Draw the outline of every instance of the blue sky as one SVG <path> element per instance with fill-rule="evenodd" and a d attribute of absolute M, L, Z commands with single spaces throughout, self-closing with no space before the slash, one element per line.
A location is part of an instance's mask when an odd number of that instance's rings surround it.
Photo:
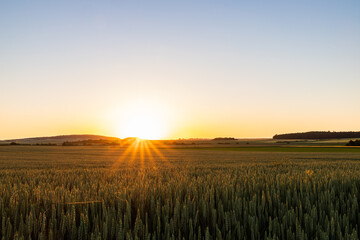
<path fill-rule="evenodd" d="M 108 112 L 115 111 L 133 101 L 158 102 L 165 104 L 172 127 L 164 137 L 210 137 L 215 136 L 264 137 L 283 132 L 315 130 L 359 130 L 360 113 L 358 105 L 360 98 L 360 1 L 157 1 L 62 1 L 57 3 L 49 1 L 2 1 L 0 7 L 0 120 L 3 124 L 0 128 L 0 138 L 74 133 L 95 133 L 112 135 L 114 122 L 106 119 Z"/>

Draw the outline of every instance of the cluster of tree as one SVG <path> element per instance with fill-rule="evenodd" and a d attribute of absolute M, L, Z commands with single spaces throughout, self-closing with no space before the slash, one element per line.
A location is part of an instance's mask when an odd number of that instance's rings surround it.
<path fill-rule="evenodd" d="M 10 145 L 14 145 L 12 146 L 19 145 L 25 145 L 26 146 L 31 144 L 25 143 L 20 143 L 13 141 L 8 144 Z"/>
<path fill-rule="evenodd" d="M 354 140 L 356 141 L 351 140 L 345 145 L 348 146 L 360 146 L 360 140 Z"/>
<path fill-rule="evenodd" d="M 340 132 L 320 131 L 313 131 L 309 132 L 292 133 L 282 134 L 277 134 L 272 138 L 275 139 L 331 139 L 350 138 L 359 138 L 360 136 L 360 132 L 352 132 L 354 131 L 348 132 Z"/>
<path fill-rule="evenodd" d="M 31 145 L 38 146 L 57 146 L 57 144 L 53 143 L 35 143 L 37 144 L 33 144 Z"/>
<path fill-rule="evenodd" d="M 117 141 L 110 141 L 101 139 L 97 140 L 93 140 L 89 139 L 88 140 L 74 141 L 66 141 L 62 143 L 62 146 L 111 146 L 118 145 L 121 144 Z"/>
<path fill-rule="evenodd" d="M 229 141 L 238 140 L 236 138 L 230 137 L 218 137 L 211 140 L 214 141 Z"/>

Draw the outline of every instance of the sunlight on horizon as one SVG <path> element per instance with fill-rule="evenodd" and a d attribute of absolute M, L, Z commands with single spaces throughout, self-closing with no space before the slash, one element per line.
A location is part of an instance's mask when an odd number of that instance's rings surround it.
<path fill-rule="evenodd" d="M 141 139 L 153 140 L 157 140 L 165 138 L 168 134 L 169 130 L 169 119 L 165 116 L 169 115 L 164 106 L 150 101 L 151 100 L 145 101 L 138 100 L 125 104 L 117 109 L 112 111 L 110 115 L 111 120 L 114 130 L 114 135 L 121 138 L 135 137 Z"/>

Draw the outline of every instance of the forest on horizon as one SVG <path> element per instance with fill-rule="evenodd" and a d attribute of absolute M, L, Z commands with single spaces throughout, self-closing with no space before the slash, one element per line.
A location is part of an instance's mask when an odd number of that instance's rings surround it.
<path fill-rule="evenodd" d="M 310 132 L 289 133 L 283 134 L 277 134 L 273 136 L 273 139 L 331 139 L 350 138 L 360 138 L 360 131 L 351 131 L 341 132 L 321 131 L 312 131 Z"/>

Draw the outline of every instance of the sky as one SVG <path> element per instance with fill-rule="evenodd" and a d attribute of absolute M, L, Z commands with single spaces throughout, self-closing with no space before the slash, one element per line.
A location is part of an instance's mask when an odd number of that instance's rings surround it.
<path fill-rule="evenodd" d="M 278 133 L 312 131 L 360 131 L 360 1 L 276 1 L 91 1 L 0 1 L 0 139 L 71 134 L 97 134 L 126 137 L 145 132 L 148 138 L 235 137 L 248 138 L 271 137 Z"/>

